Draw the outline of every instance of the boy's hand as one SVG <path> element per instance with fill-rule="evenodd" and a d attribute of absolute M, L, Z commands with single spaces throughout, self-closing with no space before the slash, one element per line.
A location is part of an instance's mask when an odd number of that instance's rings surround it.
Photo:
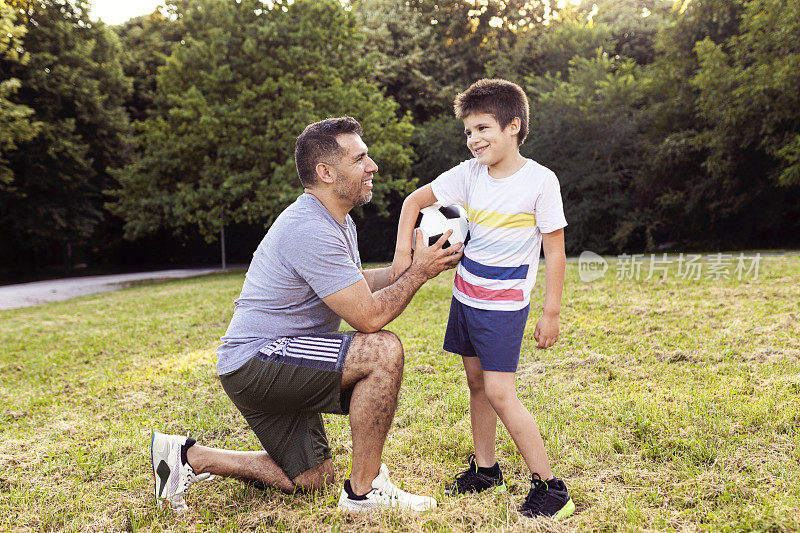
<path fill-rule="evenodd" d="M 534 337 L 537 342 L 537 348 L 542 349 L 546 349 L 554 345 L 558 339 L 559 333 L 559 323 L 558 316 L 543 315 L 537 323 L 534 333 Z"/>

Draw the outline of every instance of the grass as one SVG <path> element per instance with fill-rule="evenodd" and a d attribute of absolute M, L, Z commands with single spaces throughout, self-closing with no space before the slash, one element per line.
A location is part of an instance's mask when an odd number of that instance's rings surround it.
<path fill-rule="evenodd" d="M 289 496 L 261 491 L 234 480 L 217 480 L 193 487 L 187 498 L 191 511 L 180 518 L 154 507 L 149 459 L 150 429 L 191 434 L 204 444 L 246 450 L 260 446 L 222 390 L 215 373 L 215 348 L 227 325 L 243 279 L 242 271 L 149 285 L 0 313 L 0 531 L 315 530 L 369 530 L 638 531 L 643 530 L 800 531 L 800 255 L 762 258 L 758 280 L 616 280 L 612 268 L 601 281 L 581 283 L 576 263 L 569 263 L 558 345 L 548 351 L 535 350 L 532 333 L 543 299 L 542 268 L 534 295 L 517 381 L 519 394 L 539 422 L 555 472 L 568 482 L 578 512 L 560 523 L 520 519 L 515 510 L 527 490 L 528 473 L 507 432 L 498 430 L 498 457 L 512 486 L 506 494 L 447 499 L 442 490 L 471 451 L 466 383 L 460 360 L 440 350 L 453 273 L 444 274 L 423 287 L 404 314 L 388 327 L 404 339 L 406 366 L 401 401 L 384 454 L 395 482 L 408 489 L 439 496 L 439 509 L 425 515 L 394 513 L 356 518 L 336 511 L 339 484 L 326 494 Z M 350 441 L 346 417 L 325 417 L 339 478 L 348 472 Z"/>

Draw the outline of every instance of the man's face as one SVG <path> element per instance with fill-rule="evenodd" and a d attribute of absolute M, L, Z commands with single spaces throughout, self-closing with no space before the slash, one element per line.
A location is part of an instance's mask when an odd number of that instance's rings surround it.
<path fill-rule="evenodd" d="M 346 200 L 354 207 L 368 203 L 372 197 L 373 175 L 378 169 L 377 165 L 368 155 L 368 148 L 359 135 L 354 134 L 344 134 L 337 136 L 337 141 L 344 150 L 344 154 L 336 164 L 331 166 L 336 170 L 336 178 L 334 184 L 334 191 L 341 199 Z"/>

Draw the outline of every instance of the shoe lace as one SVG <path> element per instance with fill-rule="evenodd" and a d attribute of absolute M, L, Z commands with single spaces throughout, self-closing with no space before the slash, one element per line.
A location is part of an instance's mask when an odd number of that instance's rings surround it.
<path fill-rule="evenodd" d="M 399 494 L 399 489 L 393 484 L 390 481 L 386 486 L 377 491 L 379 497 L 386 497 L 390 499 L 399 500 L 400 495 Z"/>
<path fill-rule="evenodd" d="M 531 508 L 536 509 L 540 507 L 544 500 L 549 489 L 548 484 L 542 479 L 538 473 L 533 473 L 531 479 L 531 489 L 525 499 L 525 506 Z"/>
<path fill-rule="evenodd" d="M 455 483 L 458 488 L 463 488 L 471 484 L 478 472 L 478 468 L 474 453 L 468 457 L 469 468 L 455 475 Z"/>
<path fill-rule="evenodd" d="M 191 486 L 199 481 L 198 477 L 194 472 L 193 468 L 187 463 L 179 465 L 182 470 L 180 477 L 180 484 L 173 498 L 173 501 L 177 501 L 184 500 L 187 491 Z M 188 432 L 185 438 L 189 438 Z"/>

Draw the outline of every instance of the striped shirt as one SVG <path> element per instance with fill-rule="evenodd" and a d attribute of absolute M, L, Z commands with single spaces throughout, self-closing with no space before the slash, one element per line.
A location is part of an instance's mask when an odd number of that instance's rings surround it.
<path fill-rule="evenodd" d="M 493 179 L 488 172 L 488 167 L 473 159 L 464 162 L 437 177 L 431 184 L 437 202 L 443 205 L 463 205 L 468 212 L 470 237 L 463 257 L 457 269 L 453 291 L 454 297 L 466 305 L 481 309 L 510 311 L 522 309 L 529 304 L 531 291 L 535 283 L 543 233 L 550 233 L 566 226 L 558 180 L 553 172 L 530 159 L 517 173 L 502 179 Z"/>

